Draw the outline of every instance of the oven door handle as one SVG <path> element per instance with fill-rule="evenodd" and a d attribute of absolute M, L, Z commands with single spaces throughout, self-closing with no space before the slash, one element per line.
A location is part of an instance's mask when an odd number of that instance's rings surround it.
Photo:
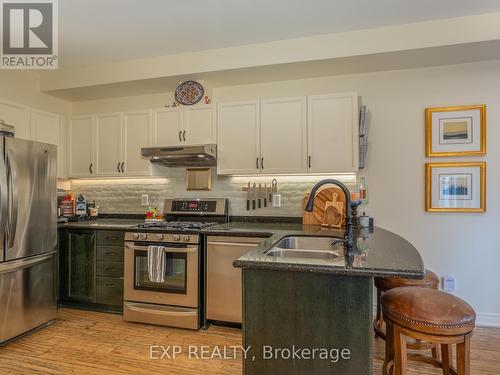
<path fill-rule="evenodd" d="M 165 250 L 163 251 L 170 253 L 196 253 L 198 249 L 197 247 L 188 247 L 184 248 L 170 247 L 165 246 Z M 135 246 L 131 244 L 125 244 L 128 249 L 140 251 L 148 251 L 148 246 Z"/>

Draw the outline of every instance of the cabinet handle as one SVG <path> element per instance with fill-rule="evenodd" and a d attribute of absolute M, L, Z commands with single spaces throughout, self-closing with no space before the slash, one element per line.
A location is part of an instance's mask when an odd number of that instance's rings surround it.
<path fill-rule="evenodd" d="M 105 237 L 105 239 L 110 240 L 115 240 L 118 238 L 114 237 Z"/>
<path fill-rule="evenodd" d="M 256 169 L 259 169 L 259 159 L 257 156 L 256 161 Z"/>
<path fill-rule="evenodd" d="M 186 132 L 184 129 L 183 134 L 183 140 L 186 141 Z"/>
<path fill-rule="evenodd" d="M 120 169 L 120 162 L 118 162 L 117 166 L 117 170 L 119 174 L 121 172 Z"/>
<path fill-rule="evenodd" d="M 105 254 L 109 256 L 115 256 L 118 254 L 114 252 L 106 252 Z"/>
<path fill-rule="evenodd" d="M 90 163 L 89 167 L 89 171 L 92 175 L 93 173 L 93 163 Z"/>
<path fill-rule="evenodd" d="M 264 164 L 263 160 L 264 160 L 262 156 L 261 161 L 261 169 L 264 169 Z"/>
<path fill-rule="evenodd" d="M 116 286 L 113 284 L 105 284 L 106 287 L 110 288 L 114 288 Z"/>
<path fill-rule="evenodd" d="M 308 156 L 308 167 L 311 168 L 311 156 Z"/>
<path fill-rule="evenodd" d="M 121 164 L 121 172 L 124 173 L 125 173 L 124 168 L 125 163 L 123 161 Z"/>
<path fill-rule="evenodd" d="M 114 272 L 118 269 L 111 267 L 110 268 L 106 268 L 106 271 Z"/>
<path fill-rule="evenodd" d="M 182 142 L 182 137 L 181 139 L 182 131 L 179 131 L 179 141 Z"/>

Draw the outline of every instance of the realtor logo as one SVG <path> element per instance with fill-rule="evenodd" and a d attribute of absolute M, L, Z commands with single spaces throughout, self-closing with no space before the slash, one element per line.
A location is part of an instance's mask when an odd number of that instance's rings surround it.
<path fill-rule="evenodd" d="M 1 30 L 2 34 L 1 39 L 2 45 L 0 67 L 4 69 L 58 69 L 58 13 L 57 0 L 31 0 L 26 1 L 16 0 L 0 0 L 2 25 Z"/>

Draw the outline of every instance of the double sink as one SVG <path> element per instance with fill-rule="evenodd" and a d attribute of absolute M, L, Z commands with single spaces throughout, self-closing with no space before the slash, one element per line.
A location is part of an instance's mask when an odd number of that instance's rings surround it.
<path fill-rule="evenodd" d="M 263 253 L 268 256 L 278 257 L 297 258 L 331 260 L 338 258 L 342 253 L 342 246 L 333 245 L 334 242 L 338 240 L 338 238 L 332 237 L 297 236 L 285 236 L 270 249 Z"/>

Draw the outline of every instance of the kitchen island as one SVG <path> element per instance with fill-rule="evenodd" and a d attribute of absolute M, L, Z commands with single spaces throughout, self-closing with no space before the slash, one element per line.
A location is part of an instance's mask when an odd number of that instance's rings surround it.
<path fill-rule="evenodd" d="M 344 257 L 341 245 L 332 248 L 338 256 L 330 259 L 278 256 L 270 256 L 265 254 L 285 237 L 325 237 L 342 238 L 344 232 L 336 230 L 326 230 L 318 226 L 301 226 L 296 224 L 278 225 L 258 225 L 247 223 L 229 223 L 205 231 L 217 235 L 254 234 L 272 232 L 272 236 L 234 262 L 234 266 L 243 269 L 243 345 L 248 351 L 244 363 L 244 374 L 343 374 L 363 375 L 372 373 L 372 362 L 373 276 L 420 278 L 424 277 L 424 266 L 418 251 L 407 241 L 394 233 L 377 227 L 372 230 L 354 230 L 354 253 L 352 257 Z"/>

